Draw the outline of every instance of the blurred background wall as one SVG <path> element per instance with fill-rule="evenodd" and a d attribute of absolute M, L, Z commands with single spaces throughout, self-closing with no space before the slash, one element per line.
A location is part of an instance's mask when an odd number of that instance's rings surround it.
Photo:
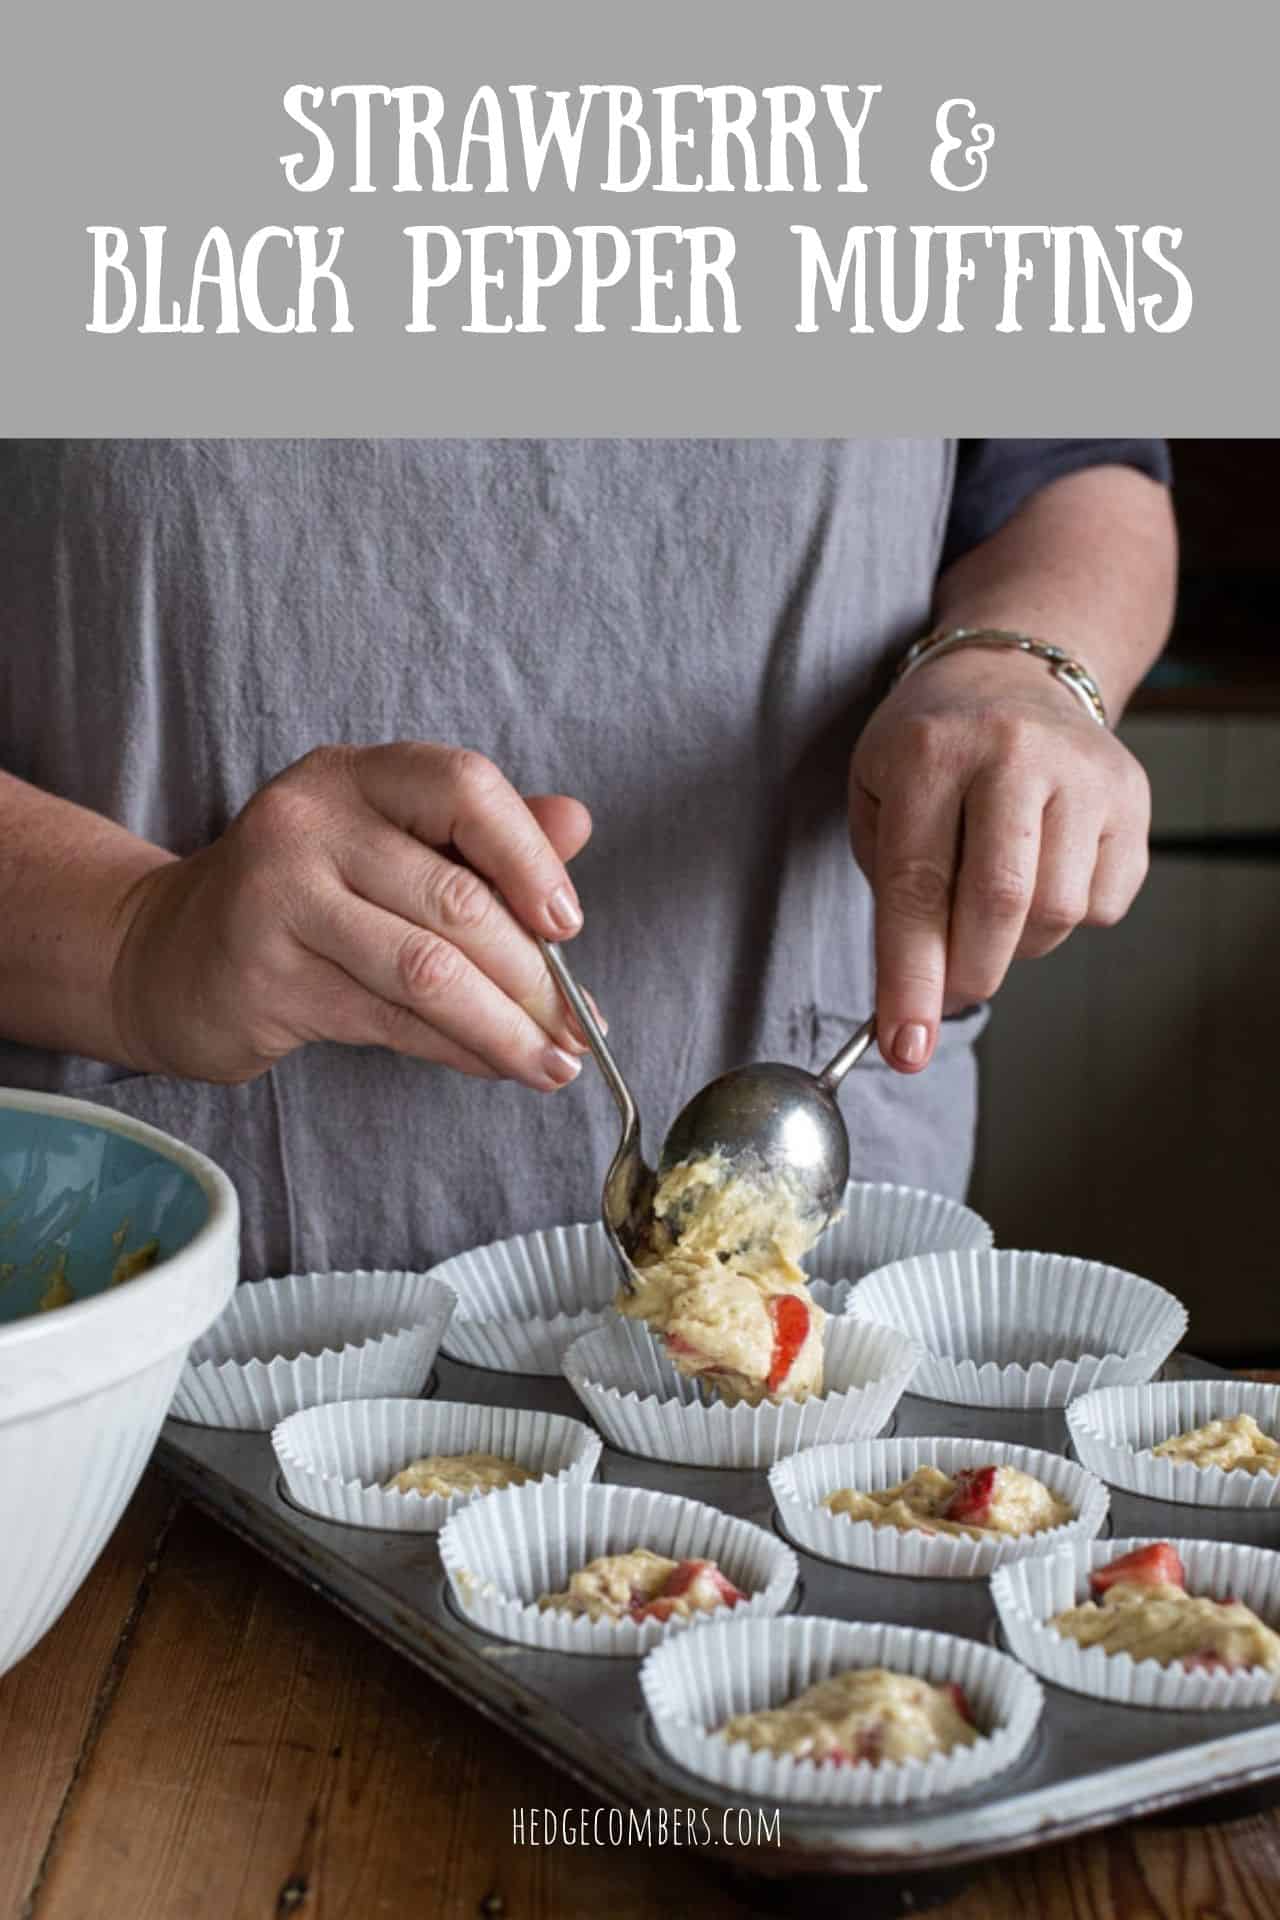
<path fill-rule="evenodd" d="M 1002 990 L 981 1047 L 982 1123 L 972 1199 L 994 1224 L 999 1244 L 1078 1252 L 1144 1273 L 1180 1294 L 1191 1312 L 1190 1349 L 1225 1362 L 1280 1364 L 1280 442 L 1173 441 L 1182 559 L 1178 620 L 1170 650 L 1136 698 L 1119 733 L 1150 774 L 1154 802 L 1151 877 L 1125 924 L 1111 931 L 1079 931 L 1057 954 L 1015 970 Z"/>

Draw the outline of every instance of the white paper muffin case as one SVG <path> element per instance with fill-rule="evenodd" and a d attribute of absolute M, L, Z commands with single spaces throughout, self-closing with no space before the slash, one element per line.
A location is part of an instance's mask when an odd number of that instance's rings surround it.
<path fill-rule="evenodd" d="M 807 1275 L 808 1290 L 815 1303 L 829 1315 L 838 1317 L 844 1313 L 851 1291 L 856 1282 L 847 1279 L 831 1280 Z"/>
<path fill-rule="evenodd" d="M 952 1198 L 929 1191 L 887 1183 L 849 1181 L 841 1200 L 841 1216 L 831 1223 L 800 1263 L 810 1275 L 819 1277 L 814 1296 L 824 1308 L 843 1282 L 854 1282 L 885 1265 L 934 1251 L 988 1249 L 993 1243 L 993 1229 L 980 1215 Z M 847 1286 L 829 1310 L 841 1311 Z"/>
<path fill-rule="evenodd" d="M 600 1438 L 585 1423 L 565 1416 L 499 1406 L 387 1398 L 339 1403 L 298 1412 L 274 1428 L 272 1441 L 290 1496 L 307 1511 L 351 1525 L 406 1531 L 437 1531 L 452 1512 L 488 1494 L 477 1492 L 447 1496 L 391 1489 L 385 1484 L 415 1459 L 429 1455 L 485 1452 L 511 1459 L 538 1477 L 563 1475 L 582 1484 L 592 1480 L 602 1448 Z"/>
<path fill-rule="evenodd" d="M 788 1537 L 812 1554 L 839 1564 L 894 1575 L 972 1579 L 989 1576 L 997 1566 L 1074 1541 L 1093 1539 L 1103 1524 L 1109 1506 L 1107 1491 L 1092 1474 L 1060 1456 L 1020 1446 L 970 1439 L 894 1438 L 848 1442 L 809 1449 L 776 1464 L 768 1476 L 779 1519 Z M 984 1539 L 900 1530 L 831 1512 L 820 1503 L 841 1487 L 875 1493 L 903 1481 L 924 1464 L 949 1474 L 968 1467 L 1008 1465 L 1035 1476 L 1072 1508 L 1076 1518 L 1055 1528 L 1017 1536 L 992 1535 Z"/>
<path fill-rule="evenodd" d="M 732 1609 L 740 1620 L 776 1615 L 792 1595 L 798 1573 L 794 1552 L 770 1532 L 698 1502 L 637 1488 L 579 1484 L 561 1479 L 494 1493 L 454 1513 L 440 1534 L 440 1553 L 458 1608 L 473 1625 L 509 1640 L 554 1651 L 636 1656 L 666 1637 L 719 1617 L 719 1613 L 700 1613 L 667 1622 L 594 1621 L 557 1610 L 539 1611 L 538 1596 L 566 1590 L 570 1576 L 596 1557 L 645 1547 L 673 1559 L 711 1559 L 749 1598 Z"/>
<path fill-rule="evenodd" d="M 889 1420 L 921 1357 L 919 1346 L 894 1330 L 844 1318 L 828 1320 L 824 1329 L 824 1393 L 809 1400 L 757 1407 L 724 1405 L 677 1371 L 645 1325 L 621 1319 L 579 1338 L 564 1357 L 564 1374 L 591 1418 L 614 1446 L 635 1454 L 685 1465 L 761 1468 L 803 1447 L 878 1433 Z"/>
<path fill-rule="evenodd" d="M 1072 1445 L 1081 1462 L 1109 1484 L 1147 1497 L 1168 1502 L 1259 1511 L 1280 1508 L 1280 1473 L 1252 1473 L 1154 1456 L 1150 1449 L 1163 1441 L 1216 1420 L 1249 1413 L 1272 1436 L 1280 1434 L 1280 1387 L 1235 1380 L 1195 1380 L 1143 1386 L 1105 1388 L 1079 1397 L 1066 1411 Z"/>
<path fill-rule="evenodd" d="M 454 1360 L 499 1371 L 558 1376 L 565 1350 L 579 1335 L 600 1324 L 618 1289 L 618 1273 L 601 1223 L 558 1227 L 521 1235 L 462 1253 L 432 1269 L 432 1275 L 452 1287 L 459 1301 L 442 1348 Z"/>
<path fill-rule="evenodd" d="M 266 1430 L 299 1409 L 330 1401 L 419 1394 L 426 1382 L 455 1302 L 451 1289 L 427 1275 L 399 1272 L 358 1272 L 297 1275 L 239 1285 L 222 1315 L 190 1351 L 170 1412 L 179 1418 L 211 1426 Z"/>
<path fill-rule="evenodd" d="M 939 1633 L 896 1626 L 800 1617 L 761 1623 L 721 1623 L 658 1648 L 645 1660 L 639 1678 L 657 1739 L 671 1760 L 732 1794 L 832 1808 L 901 1808 L 977 1787 L 1016 1763 L 1034 1736 L 1043 1703 L 1041 1686 L 1012 1660 L 977 1642 Z M 745 1742 L 727 1742 L 716 1730 L 737 1713 L 778 1706 L 824 1680 L 848 1669 L 878 1667 L 922 1677 L 934 1684 L 961 1684 L 984 1739 L 945 1755 L 893 1764 L 834 1765 L 753 1751 Z"/>
<path fill-rule="evenodd" d="M 1161 1536 L 1083 1544 L 1006 1565 L 993 1576 L 990 1587 L 1005 1638 L 1013 1654 L 1045 1679 L 1064 1688 L 1124 1705 L 1178 1709 L 1242 1709 L 1268 1706 L 1279 1696 L 1280 1676 L 1257 1669 L 1237 1673 L 1191 1672 L 1095 1647 L 1084 1649 L 1046 1624 L 1057 1613 L 1090 1599 L 1088 1573 Z M 1249 1606 L 1269 1626 L 1280 1631 L 1280 1553 L 1243 1545 L 1207 1541 L 1171 1539 L 1183 1563 L 1189 1592 L 1216 1598 L 1232 1597 Z"/>
<path fill-rule="evenodd" d="M 1095 1386 L 1146 1382 L 1155 1374 L 1187 1330 L 1187 1311 L 1173 1295 L 1150 1281 L 1109 1266 L 1063 1255 L 1018 1251 L 992 1250 L 930 1254 L 897 1263 L 868 1276 L 850 1293 L 846 1314 L 899 1328 L 927 1350 L 911 1387 L 918 1396 L 956 1403 L 1014 1409 L 1058 1407 Z"/>

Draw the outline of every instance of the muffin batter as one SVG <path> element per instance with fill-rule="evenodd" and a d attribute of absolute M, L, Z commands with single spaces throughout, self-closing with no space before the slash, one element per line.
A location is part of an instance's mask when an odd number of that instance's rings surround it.
<path fill-rule="evenodd" d="M 131 1252 L 122 1248 L 114 1261 L 108 1284 L 112 1287 L 123 1284 L 154 1265 L 159 1255 L 159 1242 L 153 1238 Z"/>
<path fill-rule="evenodd" d="M 1252 1415 L 1243 1413 L 1233 1418 L 1213 1420 L 1203 1426 L 1171 1437 L 1151 1449 L 1154 1455 L 1188 1462 L 1200 1468 L 1215 1467 L 1229 1471 L 1280 1474 L 1280 1440 L 1264 1432 Z"/>
<path fill-rule="evenodd" d="M 727 1741 L 746 1741 L 754 1750 L 810 1759 L 819 1764 L 896 1764 L 908 1759 L 923 1759 L 975 1744 L 979 1737 L 962 1689 L 956 1685 L 935 1685 L 921 1678 L 877 1668 L 848 1670 L 815 1685 L 780 1707 L 735 1716 L 720 1730 Z"/>
<path fill-rule="evenodd" d="M 1219 1599 L 1188 1593 L 1179 1556 L 1165 1542 L 1133 1552 L 1095 1571 L 1090 1581 L 1093 1599 L 1055 1615 L 1048 1624 L 1083 1647 L 1101 1646 L 1108 1655 L 1124 1652 L 1136 1660 L 1154 1660 L 1163 1666 L 1226 1671 L 1261 1667 L 1280 1674 L 1280 1637 L 1247 1606 L 1229 1596 Z"/>
<path fill-rule="evenodd" d="M 980 1538 L 992 1533 L 1010 1536 L 1025 1535 L 1060 1526 L 1074 1518 L 1074 1511 L 1032 1475 L 1006 1465 L 962 1469 L 952 1477 L 927 1464 L 918 1468 L 906 1481 L 881 1491 L 866 1493 L 850 1488 L 836 1490 L 822 1503 L 834 1513 L 902 1530 Z"/>
<path fill-rule="evenodd" d="M 678 1371 L 706 1379 L 725 1403 L 800 1400 L 822 1392 L 824 1312 L 811 1300 L 798 1259 L 817 1237 L 823 1222 L 800 1210 L 794 1190 L 780 1177 L 751 1179 L 733 1172 L 719 1155 L 677 1166 L 661 1179 L 654 1200 L 656 1230 L 652 1249 L 636 1259 L 640 1283 L 634 1294 L 620 1293 L 615 1305 L 622 1314 L 646 1320 L 662 1337 Z"/>
<path fill-rule="evenodd" d="M 52 1264 L 48 1285 L 38 1300 L 37 1311 L 42 1312 L 52 1311 L 73 1303 L 76 1297 L 66 1274 L 67 1256 L 65 1250 L 59 1249 Z"/>
<path fill-rule="evenodd" d="M 734 1586 L 711 1560 L 672 1560 L 641 1547 L 622 1554 L 598 1557 L 571 1576 L 567 1591 L 540 1596 L 539 1609 L 565 1611 L 595 1620 L 633 1621 L 666 1620 L 735 1605 L 747 1596 Z"/>
<path fill-rule="evenodd" d="M 414 1460 L 386 1484 L 388 1490 L 449 1498 L 523 1484 L 536 1477 L 512 1459 L 486 1452 L 470 1452 L 461 1454 L 424 1456 Z"/>

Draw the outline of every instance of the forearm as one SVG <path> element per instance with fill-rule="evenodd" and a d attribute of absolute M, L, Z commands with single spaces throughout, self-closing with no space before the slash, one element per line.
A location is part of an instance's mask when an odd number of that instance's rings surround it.
<path fill-rule="evenodd" d="M 935 594 L 934 621 L 942 627 L 981 626 L 1019 630 L 1059 645 L 1082 660 L 1097 678 L 1113 723 L 1165 643 L 1172 615 L 1176 576 L 1176 536 L 1168 490 L 1132 468 L 1105 465 L 1063 477 L 1035 493 L 996 535 L 964 554 L 940 576 Z M 1005 656 L 994 656 L 986 668 L 979 667 L 980 655 L 950 656 L 970 662 L 969 671 L 1007 675 L 1012 662 Z M 931 674 L 949 664 L 941 661 L 923 670 Z M 1027 661 L 1026 671 L 1045 671 L 1038 663 Z"/>
<path fill-rule="evenodd" d="M 103 817 L 0 772 L 0 1029 L 8 1039 L 130 1066 L 135 1064 L 119 1032 L 112 1008 L 112 971 L 126 925 L 131 891 L 143 875 L 174 857 Z"/>

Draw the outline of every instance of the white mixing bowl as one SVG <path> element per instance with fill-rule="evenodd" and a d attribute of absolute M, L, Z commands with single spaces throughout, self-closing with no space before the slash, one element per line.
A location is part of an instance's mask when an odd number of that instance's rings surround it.
<path fill-rule="evenodd" d="M 60 1615 L 88 1573 L 140 1478 L 169 1405 L 188 1347 L 223 1310 L 237 1279 L 239 1207 L 231 1181 L 213 1162 L 153 1127 L 85 1101 L 0 1088 L 0 1674 L 17 1662 Z M 155 1242 L 156 1262 L 138 1276 L 112 1284 L 119 1258 Z"/>

